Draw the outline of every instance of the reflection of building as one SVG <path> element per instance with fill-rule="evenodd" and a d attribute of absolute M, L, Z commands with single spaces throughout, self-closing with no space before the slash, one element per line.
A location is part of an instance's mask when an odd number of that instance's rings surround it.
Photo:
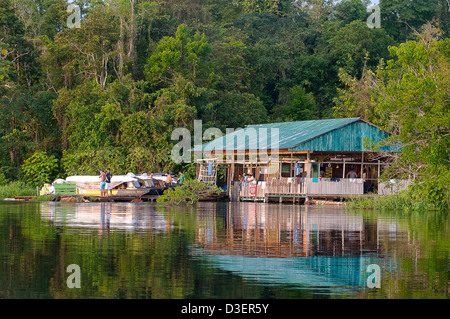
<path fill-rule="evenodd" d="M 344 293 L 350 287 L 366 288 L 367 275 L 365 271 L 368 265 L 375 263 L 380 263 L 379 259 L 370 257 L 352 256 L 341 256 L 337 257 L 323 256 L 315 256 L 303 258 L 255 258 L 246 256 L 226 255 L 210 255 L 202 257 L 208 262 L 225 271 L 240 275 L 247 279 L 265 283 L 276 284 L 289 284 L 295 286 L 308 286 L 317 289 L 331 288 L 334 289 L 342 289 Z"/>
<path fill-rule="evenodd" d="M 255 203 L 228 203 L 226 211 L 215 214 L 198 214 L 196 239 L 197 247 L 192 253 L 211 266 L 239 275 L 247 279 L 266 284 L 288 284 L 294 287 L 307 286 L 317 289 L 331 289 L 335 292 L 367 288 L 368 271 L 367 267 L 372 264 L 379 265 L 383 271 L 391 271 L 397 267 L 394 260 L 384 255 L 380 239 L 387 235 L 391 239 L 396 230 L 396 224 L 385 220 L 365 221 L 361 215 L 352 215 L 336 207 L 321 208 L 292 205 L 278 205 Z"/>
<path fill-rule="evenodd" d="M 276 205 L 256 203 L 228 203 L 228 210 L 223 217 L 223 228 L 216 227 L 219 223 L 215 214 L 198 215 L 196 240 L 204 249 L 209 250 L 214 254 L 257 256 L 271 257 L 318 256 L 339 256 L 351 254 L 378 254 L 383 252 L 377 237 L 376 225 L 369 223 L 365 223 L 362 216 L 348 214 L 340 208 L 329 207 L 320 209 L 305 206 L 287 205 Z"/>
<path fill-rule="evenodd" d="M 112 230 L 116 229 L 121 230 L 135 231 L 141 229 L 154 229 L 166 232 L 172 230 L 172 224 L 167 220 L 165 215 L 156 211 L 155 205 L 137 205 L 133 203 L 113 203 L 109 202 L 95 203 L 74 203 L 41 202 L 41 214 L 42 218 L 52 221 L 54 225 L 57 225 L 76 228 L 80 227 Z"/>

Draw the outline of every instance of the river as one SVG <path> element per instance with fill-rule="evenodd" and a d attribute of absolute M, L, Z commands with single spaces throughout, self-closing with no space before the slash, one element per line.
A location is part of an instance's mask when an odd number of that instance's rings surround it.
<path fill-rule="evenodd" d="M 254 203 L 199 203 L 195 206 L 167 207 L 152 203 L 114 203 L 0 202 L 0 298 L 34 299 L 39 298 L 149 298 L 153 299 L 204 298 L 269 298 L 284 299 L 335 298 L 377 299 L 398 298 L 449 298 L 450 242 L 450 220 L 448 212 L 427 212 L 351 211 L 341 207 Z"/>

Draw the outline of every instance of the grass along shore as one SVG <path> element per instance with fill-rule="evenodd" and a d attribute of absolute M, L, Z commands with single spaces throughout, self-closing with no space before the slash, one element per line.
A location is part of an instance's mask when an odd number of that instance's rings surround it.
<path fill-rule="evenodd" d="M 348 200 L 347 207 L 352 208 L 363 209 L 386 210 L 418 211 L 429 211 L 444 210 L 449 207 L 440 201 L 434 202 L 424 198 L 417 198 L 405 191 L 395 195 L 388 195 L 368 197 L 353 197 Z"/>
<path fill-rule="evenodd" d="M 36 196 L 36 188 L 32 186 L 27 185 L 25 182 L 21 181 L 15 181 L 11 182 L 8 182 L 10 183 L 4 185 L 0 185 L 0 200 L 4 200 L 6 198 L 13 198 L 17 196 Z"/>

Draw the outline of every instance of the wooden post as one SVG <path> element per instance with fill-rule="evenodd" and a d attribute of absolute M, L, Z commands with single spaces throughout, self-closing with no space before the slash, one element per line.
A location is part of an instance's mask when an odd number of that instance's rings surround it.
<path fill-rule="evenodd" d="M 227 191 L 229 197 L 231 193 L 231 169 L 230 165 L 227 165 Z"/>
<path fill-rule="evenodd" d="M 378 160 L 378 175 L 377 179 L 381 178 L 380 177 L 380 170 L 381 172 L 380 165 L 380 160 Z"/>
<path fill-rule="evenodd" d="M 361 172 L 360 176 L 362 179 L 363 175 L 363 169 L 364 155 L 364 151 L 362 152 L 361 165 Z"/>
<path fill-rule="evenodd" d="M 306 167 L 306 172 L 305 187 L 306 194 L 308 194 L 308 188 L 309 180 L 311 176 L 311 164 L 310 157 L 310 153 L 308 150 L 307 154 Z"/>
<path fill-rule="evenodd" d="M 343 180 L 345 177 L 345 157 L 343 160 Z"/>
<path fill-rule="evenodd" d="M 231 181 L 234 181 L 235 167 L 234 159 L 231 164 Z"/>
<path fill-rule="evenodd" d="M 307 168 L 306 177 L 309 178 L 311 177 L 311 167 L 310 163 L 311 165 L 310 157 L 310 153 L 308 150 L 307 155 Z"/>
<path fill-rule="evenodd" d="M 279 174 L 278 175 L 280 179 L 282 176 L 282 163 L 280 159 L 279 164 L 279 173 L 278 171 Z"/>
<path fill-rule="evenodd" d="M 290 173 L 289 177 L 292 177 L 293 176 L 292 172 L 293 164 L 292 166 L 293 162 L 293 152 L 291 152 L 291 156 L 290 167 Z"/>
<path fill-rule="evenodd" d="M 363 174 L 364 169 L 363 165 L 364 161 L 364 151 L 362 152 L 361 165 L 361 170 L 360 179 L 361 177 L 363 183 L 363 187 L 362 194 L 366 193 L 365 192 L 365 187 L 366 183 L 365 179 L 362 178 L 364 177 Z M 366 174 L 367 176 L 367 171 Z"/>

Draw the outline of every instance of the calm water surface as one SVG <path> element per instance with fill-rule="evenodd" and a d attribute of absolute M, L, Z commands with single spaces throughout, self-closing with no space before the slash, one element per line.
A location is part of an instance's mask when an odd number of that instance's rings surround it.
<path fill-rule="evenodd" d="M 268 298 L 448 298 L 450 275 L 450 219 L 448 213 L 349 211 L 339 207 L 316 207 L 255 203 L 200 203 L 193 207 L 165 207 L 150 203 L 34 203 L 0 202 L 0 298 Z M 67 280 L 71 273 L 66 270 L 71 263 L 80 266 L 80 288 L 68 288 Z M 369 265 L 377 265 L 380 270 L 380 288 L 369 288 L 367 283 L 376 273 L 367 270 Z"/>

